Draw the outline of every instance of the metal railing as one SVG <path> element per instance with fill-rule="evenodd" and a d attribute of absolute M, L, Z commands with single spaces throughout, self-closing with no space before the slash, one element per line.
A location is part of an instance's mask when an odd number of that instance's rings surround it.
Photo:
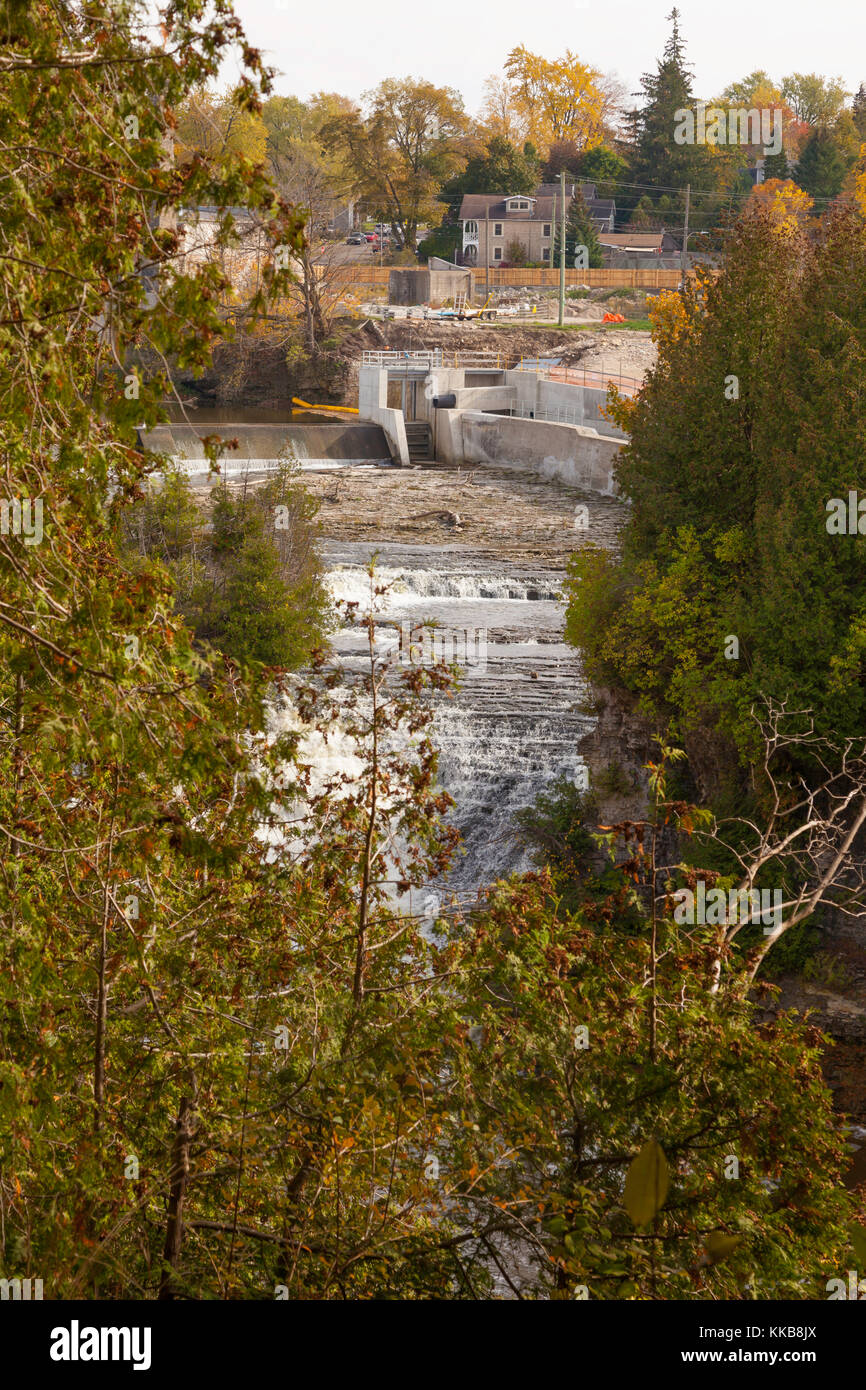
<path fill-rule="evenodd" d="M 600 369 L 546 365 L 522 361 L 517 364 L 517 370 L 526 371 L 549 380 L 596 389 L 606 390 L 610 384 L 614 385 L 622 395 L 635 396 L 643 386 L 642 380 L 623 374 L 621 368 L 614 370 L 606 368 Z"/>
<path fill-rule="evenodd" d="M 604 417 L 588 418 L 585 412 L 577 408 L 563 407 L 550 407 L 540 408 L 524 403 L 509 408 L 507 414 L 513 418 L 532 419 L 543 422 L 557 423 L 585 427 L 605 435 L 612 429 L 617 429 Z M 616 437 L 626 437 L 617 432 Z"/>
<path fill-rule="evenodd" d="M 452 350 L 437 349 L 406 351 L 382 350 L 366 350 L 362 352 L 361 364 L 387 368 L 392 371 L 428 371 L 434 368 L 464 368 L 472 370 L 520 370 L 557 382 L 605 390 L 612 383 L 622 395 L 635 396 L 642 387 L 642 380 L 623 373 L 622 369 L 565 367 L 538 359 L 517 358 L 504 352 Z"/>
<path fill-rule="evenodd" d="M 516 357 L 503 352 L 483 351 L 446 350 L 439 348 L 427 350 L 405 351 L 383 350 L 363 350 L 361 366 L 369 365 L 404 371 L 423 368 L 431 369 L 435 367 L 503 370 L 516 364 Z"/>
<path fill-rule="evenodd" d="M 583 411 L 575 408 L 559 407 L 537 408 L 528 404 L 519 404 L 508 409 L 508 415 L 516 418 L 531 419 L 548 422 L 563 423 L 582 426 L 587 423 Z"/>
<path fill-rule="evenodd" d="M 362 352 L 361 365 L 383 367 L 394 369 L 406 370 L 426 368 L 427 370 L 442 365 L 442 349 L 430 349 L 428 350 L 402 351 L 386 350 L 366 350 Z"/>

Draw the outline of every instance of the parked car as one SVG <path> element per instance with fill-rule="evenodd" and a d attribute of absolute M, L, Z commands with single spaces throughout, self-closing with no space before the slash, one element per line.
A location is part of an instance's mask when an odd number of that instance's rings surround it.
<path fill-rule="evenodd" d="M 378 239 L 375 233 L 365 233 L 364 235 L 367 242 L 370 243 L 378 240 Z"/>
<path fill-rule="evenodd" d="M 363 235 L 357 234 L 352 234 L 346 238 L 346 245 L 365 245 L 365 239 Z"/>

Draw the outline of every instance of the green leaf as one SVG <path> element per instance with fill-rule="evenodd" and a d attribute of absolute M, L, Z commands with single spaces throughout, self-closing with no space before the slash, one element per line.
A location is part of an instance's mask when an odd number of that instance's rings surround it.
<path fill-rule="evenodd" d="M 650 1139 L 644 1145 L 630 1165 L 626 1179 L 624 1197 L 625 1208 L 633 1224 L 638 1227 L 649 1223 L 657 1214 L 663 1205 L 669 1189 L 669 1169 L 664 1153 L 655 1139 Z"/>
<path fill-rule="evenodd" d="M 866 1266 L 866 1229 L 855 1223 L 851 1223 L 849 1227 L 849 1232 L 853 1249 L 861 1266 Z"/>
<path fill-rule="evenodd" d="M 705 1236 L 704 1245 L 711 1263 L 716 1264 L 723 1260 L 741 1245 L 743 1241 L 743 1237 L 739 1235 L 731 1235 L 718 1231 Z"/>

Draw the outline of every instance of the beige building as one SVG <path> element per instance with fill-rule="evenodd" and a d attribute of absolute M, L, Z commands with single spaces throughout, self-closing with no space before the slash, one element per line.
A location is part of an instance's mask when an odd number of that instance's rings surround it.
<path fill-rule="evenodd" d="M 540 185 L 535 194 L 465 194 L 459 211 L 462 228 L 462 264 L 469 266 L 509 262 L 509 247 L 515 242 L 520 245 L 527 261 L 550 264 L 554 238 L 554 221 L 559 224 L 562 214 L 562 199 L 559 185 Z M 615 211 L 613 201 L 597 200 L 594 184 L 581 184 L 581 188 L 591 216 L 599 231 L 613 230 Z M 572 181 L 565 184 L 565 208 L 567 212 L 576 187 Z"/>

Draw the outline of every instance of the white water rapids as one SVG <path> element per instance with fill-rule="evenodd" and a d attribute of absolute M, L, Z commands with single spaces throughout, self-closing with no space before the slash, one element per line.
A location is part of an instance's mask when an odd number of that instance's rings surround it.
<path fill-rule="evenodd" d="M 486 631 L 485 661 L 467 660 L 455 698 L 438 700 L 432 734 L 440 751 L 439 780 L 456 802 L 451 818 L 461 831 L 464 847 L 446 881 L 435 884 L 420 907 L 425 917 L 455 892 L 463 902 L 498 877 L 530 867 L 528 858 L 516 835 L 515 814 L 562 774 L 579 785 L 586 785 L 586 767 L 576 748 L 580 737 L 592 727 L 593 719 L 576 708 L 587 693 L 576 651 L 562 640 L 565 607 L 560 590 L 562 572 L 501 562 L 496 566 L 457 547 L 332 541 L 324 544 L 328 586 L 335 599 L 357 601 L 359 616 L 369 611 L 370 582 L 365 569 L 374 550 L 378 552 L 376 584 L 390 586 L 377 614 L 377 624 L 431 623 L 444 632 Z M 361 669 L 367 649 L 366 632 L 358 626 L 341 628 L 332 641 L 339 659 L 348 669 Z"/>

